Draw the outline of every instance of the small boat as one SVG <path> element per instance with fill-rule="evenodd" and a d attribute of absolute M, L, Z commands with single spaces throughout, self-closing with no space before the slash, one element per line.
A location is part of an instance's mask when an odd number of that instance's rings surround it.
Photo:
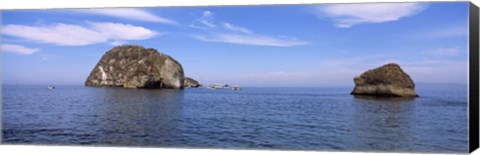
<path fill-rule="evenodd" d="M 221 89 L 225 88 L 224 85 L 215 84 L 211 84 L 210 86 L 209 84 L 209 88 L 213 90 L 217 89 Z"/>
<path fill-rule="evenodd" d="M 231 86 L 227 84 L 210 84 L 208 87 L 208 88 L 213 90 L 220 89 L 229 89 Z M 233 87 L 232 88 L 233 90 Z"/>
<path fill-rule="evenodd" d="M 46 88 L 51 89 L 55 89 L 55 86 L 49 86 Z"/>
<path fill-rule="evenodd" d="M 211 84 L 207 87 L 213 90 L 215 90 L 217 88 L 217 84 Z"/>
<path fill-rule="evenodd" d="M 237 90 L 241 90 L 241 87 L 238 85 L 234 85 L 232 88 L 232 90 L 236 91 Z"/>

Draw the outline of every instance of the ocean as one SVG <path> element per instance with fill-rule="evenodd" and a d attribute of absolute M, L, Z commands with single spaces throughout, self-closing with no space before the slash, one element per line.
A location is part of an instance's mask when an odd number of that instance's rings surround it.
<path fill-rule="evenodd" d="M 75 86 L 58 86 L 52 90 L 43 85 L 2 85 L 2 144 L 21 144 L 103 146 L 158 147 L 169 148 L 196 148 L 296 150 L 343 151 L 404 152 L 451 152 L 468 153 L 467 86 L 418 85 L 416 90 L 420 97 L 412 99 L 388 98 L 358 97 L 349 94 L 352 88 L 344 87 L 340 88 L 266 87 L 246 87 L 239 91 L 233 91 L 229 89 L 216 89 L 154 90 Z"/>

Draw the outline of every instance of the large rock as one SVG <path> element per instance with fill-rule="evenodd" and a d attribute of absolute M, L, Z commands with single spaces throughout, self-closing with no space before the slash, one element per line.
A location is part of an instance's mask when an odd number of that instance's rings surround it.
<path fill-rule="evenodd" d="M 167 88 L 182 89 L 184 84 L 184 73 L 181 64 L 169 56 L 163 54 L 152 48 L 147 49 L 140 46 L 128 45 L 115 47 L 103 55 L 101 59 L 90 74 L 85 83 L 86 86 L 106 86 L 132 88 Z"/>
<path fill-rule="evenodd" d="M 185 77 L 184 82 L 184 86 L 187 87 L 197 88 L 201 86 L 201 84 L 197 81 L 191 78 L 187 77 Z"/>
<path fill-rule="evenodd" d="M 394 63 L 390 63 L 375 69 L 369 70 L 358 76 L 354 78 L 355 87 L 351 93 L 351 94 L 356 95 L 364 95 L 383 96 L 406 97 L 416 97 L 418 96 L 415 91 L 415 85 L 413 81 L 408 74 L 405 73 L 400 67 L 400 66 Z"/>

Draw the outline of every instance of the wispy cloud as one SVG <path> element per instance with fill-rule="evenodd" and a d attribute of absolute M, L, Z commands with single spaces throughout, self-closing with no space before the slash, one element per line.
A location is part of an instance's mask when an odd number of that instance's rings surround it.
<path fill-rule="evenodd" d="M 207 35 L 196 35 L 194 36 L 195 38 L 203 41 L 218 42 L 222 42 L 238 44 L 251 45 L 272 46 L 284 47 L 297 46 L 304 45 L 308 43 L 304 41 L 290 40 L 281 39 L 269 36 L 255 35 L 240 34 L 226 33 L 217 33 L 219 34 Z"/>
<path fill-rule="evenodd" d="M 271 72 L 258 72 L 236 75 L 233 77 L 226 77 L 225 80 L 241 81 L 244 82 L 248 83 L 255 86 L 278 86 L 278 83 L 282 83 L 281 87 L 282 86 L 306 86 L 306 81 L 312 81 L 311 79 L 315 76 L 314 73 L 310 72 L 296 71 L 273 71 Z M 296 82 L 291 82 L 293 81 L 298 81 Z"/>
<path fill-rule="evenodd" d="M 126 44 L 128 42 L 122 41 L 114 41 L 110 43 L 112 44 L 110 45 L 117 46 L 118 46 Z"/>
<path fill-rule="evenodd" d="M 436 83 L 451 83 L 464 84 L 467 80 L 467 69 L 468 63 L 465 61 L 447 61 L 425 60 L 400 61 L 393 59 L 384 59 L 384 60 L 366 57 L 364 58 L 341 58 L 322 60 L 318 64 L 299 70 L 248 73 L 222 78 L 221 80 L 239 81 L 258 86 L 278 86 L 280 82 L 282 86 L 354 86 L 353 78 L 370 69 L 376 68 L 388 63 L 394 62 L 400 65 L 403 70 L 417 83 L 421 82 Z"/>
<path fill-rule="evenodd" d="M 433 58 L 429 59 L 409 60 L 400 60 L 387 56 L 382 58 L 380 57 L 348 58 L 344 58 L 329 60 L 322 61 L 319 65 L 319 70 L 331 71 L 345 71 L 345 76 L 350 78 L 344 79 L 344 81 L 351 81 L 351 78 L 360 74 L 366 71 L 383 65 L 389 63 L 395 63 L 399 64 L 404 71 L 412 77 L 415 82 L 422 82 L 445 83 L 462 83 L 466 82 L 468 61 L 435 59 Z M 335 76 L 340 79 L 345 78 L 342 76 Z M 326 76 L 331 76 L 327 74 L 323 74 Z"/>
<path fill-rule="evenodd" d="M 293 78 L 305 78 L 309 77 L 312 73 L 310 72 L 292 71 L 274 71 L 274 72 L 256 73 L 247 74 L 249 77 L 257 79 L 257 78 L 264 79 L 270 79 L 273 77 Z"/>
<path fill-rule="evenodd" d="M 220 22 L 222 26 L 217 26 L 213 17 L 213 13 L 209 11 L 205 11 L 202 16 L 194 21 L 190 26 L 199 29 L 208 30 L 206 35 L 190 35 L 197 39 L 202 41 L 215 42 L 220 42 L 238 44 L 248 45 L 269 46 L 285 47 L 305 45 L 307 42 L 296 39 L 283 36 L 284 37 L 278 37 L 259 34 L 254 33 L 252 30 L 243 27 L 227 22 Z"/>
<path fill-rule="evenodd" d="M 46 61 L 52 60 L 55 59 L 60 59 L 63 57 L 59 55 L 55 55 L 42 53 L 40 56 L 41 56 L 41 60 Z"/>
<path fill-rule="evenodd" d="M 234 25 L 230 23 L 225 22 L 221 24 L 223 25 L 222 26 L 226 29 L 231 31 L 244 33 L 247 34 L 251 34 L 254 33 L 250 30 L 246 28 L 241 27 L 236 25 Z"/>
<path fill-rule="evenodd" d="M 41 50 L 37 48 L 30 48 L 19 45 L 11 44 L 2 44 L 1 47 L 1 51 L 4 52 L 9 52 L 18 54 L 23 55 L 30 55 L 35 53 Z"/>
<path fill-rule="evenodd" d="M 468 61 L 440 61 L 437 63 L 428 64 L 420 65 L 411 65 L 407 63 L 403 68 L 416 82 L 420 82 L 443 83 L 451 83 L 466 84 L 468 77 Z"/>
<path fill-rule="evenodd" d="M 399 20 L 401 18 L 413 15 L 418 13 L 422 11 L 426 8 L 426 5 L 417 3 L 373 3 L 371 4 L 337 4 L 327 5 L 316 8 L 316 13 L 322 16 L 326 16 L 332 18 L 335 22 L 337 27 L 348 28 L 359 24 L 374 23 L 379 23 L 395 21 Z"/>
<path fill-rule="evenodd" d="M 456 47 L 452 48 L 439 48 L 434 50 L 428 51 L 423 52 L 423 53 L 436 56 L 458 56 L 462 54 L 463 53 L 464 53 L 463 51 L 458 48 L 460 47 Z"/>
<path fill-rule="evenodd" d="M 58 23 L 45 26 L 38 26 L 16 25 L 13 24 L 4 26 L 2 33 L 6 35 L 17 37 L 31 41 L 41 43 L 47 43 L 66 46 L 80 46 L 113 41 L 140 40 L 148 39 L 158 35 L 158 32 L 142 27 L 128 24 L 115 23 L 101 22 L 87 22 L 86 26 Z"/>
<path fill-rule="evenodd" d="M 154 22 L 168 24 L 176 24 L 178 23 L 174 21 L 151 13 L 141 9 L 135 9 L 119 8 L 117 9 L 89 9 L 73 10 L 75 11 L 85 13 L 100 15 L 108 16 L 113 17 L 139 21 Z"/>
<path fill-rule="evenodd" d="M 464 25 L 451 26 L 447 26 L 447 27 L 430 30 L 427 30 L 426 33 L 421 33 L 421 34 L 420 38 L 431 39 L 440 39 L 456 37 L 467 37 L 469 32 L 468 31 L 468 24 L 462 24 Z"/>
<path fill-rule="evenodd" d="M 216 23 L 215 25 L 214 20 L 213 14 L 209 11 L 204 11 L 201 17 L 198 18 L 193 21 L 190 25 L 190 27 L 196 28 L 199 29 L 211 29 L 216 27 Z"/>

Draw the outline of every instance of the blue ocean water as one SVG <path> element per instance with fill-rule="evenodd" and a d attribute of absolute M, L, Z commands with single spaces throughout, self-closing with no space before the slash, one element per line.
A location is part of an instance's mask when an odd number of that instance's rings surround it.
<path fill-rule="evenodd" d="M 169 90 L 155 90 L 87 87 L 83 86 L 58 86 L 52 91 L 41 85 L 2 85 L 2 142 L 10 144 L 94 145 L 107 146 L 136 146 L 159 147 L 194 148 L 275 149 L 298 150 L 401 152 L 456 152 L 467 153 L 468 147 L 467 86 L 446 86 L 418 85 L 416 90 L 421 97 L 413 99 L 355 97 L 349 94 L 352 88 L 244 88 L 240 91 L 199 89 Z"/>

